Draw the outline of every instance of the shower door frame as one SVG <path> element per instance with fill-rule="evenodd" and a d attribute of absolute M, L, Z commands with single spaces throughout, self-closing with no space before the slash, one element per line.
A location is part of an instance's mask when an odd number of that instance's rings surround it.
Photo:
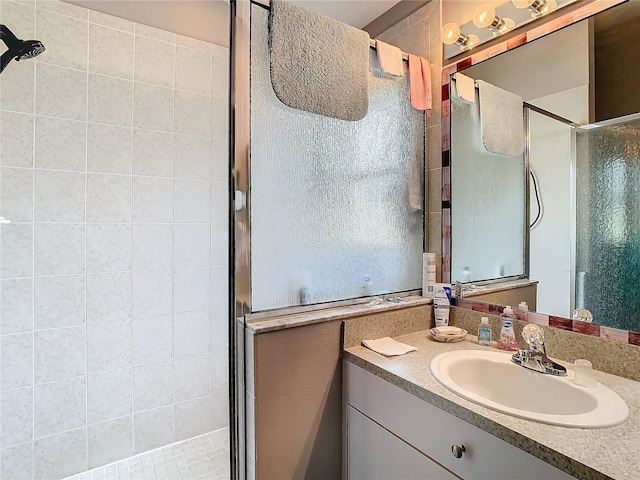
<path fill-rule="evenodd" d="M 526 173 L 526 227 L 526 252 L 525 256 L 527 276 L 530 270 L 530 233 L 531 229 L 529 221 L 530 200 L 530 171 L 531 165 L 530 154 L 531 146 L 530 113 L 532 111 L 541 115 L 569 126 L 571 130 L 570 178 L 570 189 L 569 193 L 571 201 L 570 208 L 569 226 L 570 262 L 570 285 L 569 289 L 570 301 L 570 311 L 573 311 L 575 307 L 576 252 L 576 148 L 576 128 L 581 126 L 580 125 L 566 118 L 543 109 L 527 102 L 523 102 L 525 116 L 526 134 L 525 151 Z"/>
<path fill-rule="evenodd" d="M 231 445 L 230 454 L 230 479 L 243 480 L 247 477 L 247 418 L 245 394 L 246 379 L 244 334 L 247 314 L 251 311 L 250 298 L 250 221 L 250 194 L 249 190 L 250 162 L 250 40 L 251 0 L 230 0 L 230 66 L 229 164 L 229 244 L 228 248 L 229 280 L 228 286 L 229 312 L 228 324 L 229 346 L 229 401 Z"/>

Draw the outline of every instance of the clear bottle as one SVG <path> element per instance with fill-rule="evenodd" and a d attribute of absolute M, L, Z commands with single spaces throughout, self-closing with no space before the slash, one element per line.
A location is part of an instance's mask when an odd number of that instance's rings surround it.
<path fill-rule="evenodd" d="M 363 290 L 363 295 L 366 296 L 371 296 L 372 294 L 373 288 L 373 284 L 372 280 L 370 276 L 365 276 L 362 288 Z"/>
<path fill-rule="evenodd" d="M 492 333 L 488 317 L 481 317 L 481 323 L 478 328 L 478 344 L 485 346 L 490 346 L 492 338 Z"/>
<path fill-rule="evenodd" d="M 517 351 L 518 348 L 513 327 L 513 323 L 515 319 L 513 310 L 510 306 L 506 306 L 503 310 L 503 314 L 501 315 L 502 325 L 499 339 L 496 346 L 500 349 L 510 351 Z"/>

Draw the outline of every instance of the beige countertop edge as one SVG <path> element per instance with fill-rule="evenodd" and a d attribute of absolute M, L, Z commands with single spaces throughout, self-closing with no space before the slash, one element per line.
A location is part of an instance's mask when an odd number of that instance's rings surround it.
<path fill-rule="evenodd" d="M 640 450 L 640 417 L 638 413 L 640 402 L 640 383 L 598 371 L 594 372 L 596 379 L 618 393 L 629 405 L 630 415 L 623 425 L 602 429 L 576 429 L 543 424 L 514 417 L 491 410 L 466 400 L 443 387 L 430 375 L 429 366 L 431 359 L 442 352 L 464 349 L 487 349 L 476 344 L 474 336 L 469 335 L 466 341 L 455 344 L 441 344 L 430 339 L 427 330 L 397 337 L 397 340 L 415 346 L 418 350 L 403 356 L 387 358 L 361 346 L 348 348 L 344 352 L 344 359 L 447 412 L 580 479 L 587 480 L 640 479 L 640 464 L 636 461 Z"/>
<path fill-rule="evenodd" d="M 481 285 L 476 288 L 470 289 L 463 289 L 463 298 L 471 298 L 476 296 L 519 288 L 535 285 L 540 282 L 536 280 L 526 279 L 519 279 L 506 282 L 499 282 L 491 284 Z"/>
<path fill-rule="evenodd" d="M 410 296 L 408 297 L 403 297 L 403 301 L 399 303 L 384 302 L 378 305 L 370 306 L 366 306 L 366 304 L 358 304 L 311 311 L 307 312 L 276 316 L 247 322 L 246 327 L 250 332 L 256 334 L 314 324 L 362 316 L 428 304 L 433 303 L 431 299 L 418 296 Z"/>

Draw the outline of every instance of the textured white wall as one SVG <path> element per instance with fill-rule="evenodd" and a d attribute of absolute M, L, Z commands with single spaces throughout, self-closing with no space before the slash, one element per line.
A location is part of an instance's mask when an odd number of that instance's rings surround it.
<path fill-rule="evenodd" d="M 1 19 L 19 38 L 39 38 L 48 49 L 38 59 L 11 63 L 0 78 L 1 155 L 1 214 L 14 222 L 1 228 L 1 242 L 2 478 L 58 478 L 228 425 L 227 410 L 227 49 L 64 3 L 49 1 L 25 3 L 1 0 Z"/>

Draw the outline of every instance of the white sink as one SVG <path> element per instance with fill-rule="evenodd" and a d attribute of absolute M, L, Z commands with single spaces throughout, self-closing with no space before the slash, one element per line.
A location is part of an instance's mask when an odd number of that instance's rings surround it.
<path fill-rule="evenodd" d="M 535 372 L 511 363 L 511 353 L 479 350 L 459 350 L 440 354 L 431 361 L 430 370 L 435 379 L 445 387 L 468 400 L 497 411 L 518 417 L 539 422 L 567 427 L 590 428 L 602 428 L 617 425 L 624 422 L 630 413 L 623 399 L 610 389 L 599 383 L 593 388 L 582 387 L 574 383 L 574 371 L 567 368 L 567 377 L 559 377 Z"/>

